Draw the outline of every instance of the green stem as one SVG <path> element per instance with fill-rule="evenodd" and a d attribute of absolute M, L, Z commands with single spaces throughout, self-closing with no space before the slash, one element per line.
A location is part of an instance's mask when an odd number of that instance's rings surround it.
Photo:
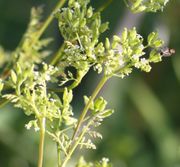
<path fill-rule="evenodd" d="M 50 64 L 54 66 L 55 65 L 56 65 L 62 54 L 63 49 L 64 51 L 65 43 L 62 44 L 62 45 L 53 57 L 53 58 L 50 63 Z"/>
<path fill-rule="evenodd" d="M 102 5 L 97 11 L 97 12 L 101 12 L 105 10 L 112 2 L 114 0 L 107 0 L 107 2 Z"/>
<path fill-rule="evenodd" d="M 89 109 L 92 102 L 96 97 L 99 92 L 102 88 L 108 79 L 108 77 L 104 76 L 99 83 L 93 93 L 88 102 L 84 108 L 81 115 L 79 119 L 75 130 L 72 138 L 72 141 L 74 141 L 76 136 L 83 121 Z"/>
<path fill-rule="evenodd" d="M 36 36 L 36 37 L 33 41 L 34 44 L 40 37 L 52 21 L 54 17 L 55 16 L 53 16 L 56 11 L 57 13 L 57 10 L 63 6 L 65 4 L 66 0 L 59 0 L 59 1 L 56 5 L 54 9 L 52 11 L 49 16 L 43 24 L 38 33 Z"/>
<path fill-rule="evenodd" d="M 7 102 L 8 104 L 10 100 L 8 99 L 3 98 L 1 99 L 0 100 L 0 108 L 1 108 L 7 104 Z"/>
<path fill-rule="evenodd" d="M 61 149 L 58 143 L 57 144 L 57 154 L 58 158 L 57 156 L 58 160 L 58 167 L 61 167 Z"/>
<path fill-rule="evenodd" d="M 88 127 L 88 125 L 83 131 L 81 134 L 81 137 L 80 135 L 77 141 L 76 141 L 74 145 L 71 149 L 63 162 L 61 167 L 66 167 L 66 165 L 68 161 L 72 155 L 79 143 L 82 139 L 82 138 L 84 135 Z"/>
<path fill-rule="evenodd" d="M 129 7 L 129 5 L 127 1 L 128 0 L 124 0 L 125 5 L 128 7 Z"/>
<path fill-rule="evenodd" d="M 45 129 L 46 119 L 45 118 L 41 118 L 40 120 L 39 118 L 40 128 L 40 135 L 39 150 L 38 165 L 38 167 L 42 167 L 43 166 L 43 162 L 44 148 L 45 134 Z"/>
<path fill-rule="evenodd" d="M 61 166 L 61 167 L 65 167 L 68 161 L 78 145 L 82 138 L 85 132 L 88 127 L 88 124 L 86 127 L 82 132 L 76 141 L 75 140 L 77 133 L 78 135 L 79 128 L 80 128 L 89 109 L 92 102 L 96 97 L 102 88 L 109 78 L 109 77 L 104 76 L 100 81 L 97 86 L 85 107 L 84 108 L 80 117 L 72 138 L 72 144 L 69 148 L 68 150 L 68 154 L 64 160 Z"/>
<path fill-rule="evenodd" d="M 80 142 L 87 131 L 89 127 L 92 123 L 93 117 L 89 122 L 83 129 L 80 135 L 76 141 L 73 146 L 70 150 L 68 154 L 63 162 L 61 167 L 65 167 L 68 161 L 71 157 L 71 156 L 77 147 L 79 143 Z"/>

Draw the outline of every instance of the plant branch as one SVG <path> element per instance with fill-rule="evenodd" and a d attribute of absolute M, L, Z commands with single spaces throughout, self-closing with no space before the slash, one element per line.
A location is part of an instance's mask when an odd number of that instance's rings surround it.
<path fill-rule="evenodd" d="M 77 147 L 80 142 L 87 131 L 89 127 L 92 123 L 92 121 L 94 117 L 94 115 L 91 119 L 83 129 L 80 135 L 77 140 L 74 144 L 72 148 L 70 149 L 68 154 L 64 160 L 61 167 L 65 167 L 68 161 L 71 157 L 73 153 Z"/>
<path fill-rule="evenodd" d="M 9 104 L 9 101 L 11 100 L 7 99 L 1 97 L 0 102 L 0 108 L 1 108 L 7 104 L 8 102 Z"/>
<path fill-rule="evenodd" d="M 80 135 L 75 142 L 76 135 L 78 134 L 79 129 L 81 126 L 81 125 L 84 121 L 84 119 L 89 109 L 92 102 L 96 97 L 102 88 L 109 78 L 110 77 L 104 76 L 100 81 L 97 86 L 93 93 L 88 102 L 85 106 L 79 119 L 75 130 L 72 138 L 72 143 L 69 147 L 68 152 L 68 154 L 64 160 L 61 167 L 65 167 L 68 161 L 78 145 L 86 131 L 86 130 L 88 127 L 91 121 L 86 126 L 83 130 Z"/>
<path fill-rule="evenodd" d="M 93 93 L 88 102 L 84 108 L 81 115 L 79 119 L 75 130 L 72 138 L 72 141 L 74 141 L 76 136 L 83 121 L 89 109 L 92 102 L 96 97 L 97 95 L 104 85 L 109 78 L 105 76 L 100 80 L 100 81 Z"/>
<path fill-rule="evenodd" d="M 105 10 L 113 1 L 114 0 L 107 0 L 107 2 L 102 5 L 102 6 L 97 9 L 97 12 L 101 12 Z"/>
<path fill-rule="evenodd" d="M 129 7 L 129 5 L 127 1 L 128 0 L 124 0 L 125 5 L 128 7 Z"/>
<path fill-rule="evenodd" d="M 40 38 L 43 33 L 47 28 L 52 21 L 54 17 L 55 16 L 53 16 L 55 12 L 65 4 L 66 0 L 59 0 L 59 1 L 56 5 L 54 9 L 52 11 L 49 16 L 43 24 L 36 36 L 37 37 L 33 40 L 33 44 L 34 43 Z"/>
<path fill-rule="evenodd" d="M 55 65 L 56 65 L 62 54 L 65 44 L 66 43 L 63 43 L 57 52 L 56 52 L 51 61 L 50 64 L 54 66 Z"/>
<path fill-rule="evenodd" d="M 30 48 L 36 43 L 47 28 L 52 21 L 54 17 L 53 16 L 54 13 L 65 4 L 66 0 L 59 0 L 59 1 L 56 5 L 54 9 L 52 11 L 47 19 L 46 19 L 37 33 L 36 36 L 31 43 L 32 44 L 28 47 Z M 7 65 L 6 70 L 3 71 L 0 77 L 1 78 L 5 79 L 9 76 L 10 72 L 10 70 L 9 66 L 11 67 L 13 66 L 11 63 Z M 24 40 L 21 40 L 15 52 L 22 46 L 22 41 Z M 17 61 L 18 60 L 14 61 L 17 62 Z"/>
<path fill-rule="evenodd" d="M 58 167 L 61 167 L 61 149 L 58 143 L 57 144 L 57 153 L 58 163 Z"/>
<path fill-rule="evenodd" d="M 43 166 L 43 162 L 44 148 L 45 133 L 45 129 L 46 119 L 45 118 L 41 118 L 40 120 L 39 118 L 40 128 L 40 135 L 39 150 L 39 154 L 38 163 L 38 167 L 42 167 Z"/>

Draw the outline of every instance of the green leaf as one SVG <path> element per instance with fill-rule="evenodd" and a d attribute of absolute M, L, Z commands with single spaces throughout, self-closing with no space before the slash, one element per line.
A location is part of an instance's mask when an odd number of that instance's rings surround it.
<path fill-rule="evenodd" d="M 107 22 L 102 24 L 101 23 L 100 29 L 100 33 L 101 33 L 105 32 L 108 28 L 109 27 L 109 23 Z"/>
<path fill-rule="evenodd" d="M 155 41 L 156 40 L 158 36 L 157 32 L 153 32 L 149 34 L 148 37 L 148 45 L 152 45 L 153 41 Z"/>
<path fill-rule="evenodd" d="M 129 31 L 130 35 L 129 33 L 129 38 L 132 40 L 136 39 L 137 34 L 135 26 L 133 29 Z"/>
<path fill-rule="evenodd" d="M 67 91 L 69 90 L 66 88 L 65 88 L 63 96 L 63 99 L 64 103 L 70 103 L 71 102 L 73 97 L 72 90 Z"/>
<path fill-rule="evenodd" d="M 72 14 L 71 10 L 69 8 L 67 11 L 67 15 L 70 22 L 71 21 L 73 17 Z"/>
<path fill-rule="evenodd" d="M 160 40 L 156 40 L 154 43 L 154 45 L 156 48 L 163 47 L 161 46 L 165 43 L 163 41 L 159 39 Z"/>
<path fill-rule="evenodd" d="M 128 36 L 128 32 L 127 28 L 124 28 L 124 31 L 122 33 L 122 42 L 125 42 L 126 41 Z"/>
<path fill-rule="evenodd" d="M 14 84 L 18 83 L 17 82 L 17 77 L 16 73 L 12 70 L 11 71 L 11 78 Z"/>
<path fill-rule="evenodd" d="M 162 57 L 158 51 L 154 49 L 155 50 L 153 50 L 150 52 L 149 61 L 155 63 L 162 61 Z"/>
<path fill-rule="evenodd" d="M 18 75 L 22 74 L 22 70 L 20 64 L 18 62 L 16 66 L 16 71 Z"/>
<path fill-rule="evenodd" d="M 93 14 L 93 8 L 91 7 L 89 7 L 87 11 L 87 18 L 91 18 Z"/>
<path fill-rule="evenodd" d="M 110 49 L 110 42 L 108 38 L 106 38 L 105 43 L 105 47 L 107 50 Z"/>
<path fill-rule="evenodd" d="M 133 9 L 137 9 L 141 4 L 143 0 L 137 0 L 135 1 L 134 2 L 132 8 Z"/>
<path fill-rule="evenodd" d="M 110 109 L 106 109 L 108 110 L 103 110 L 105 111 L 101 112 L 100 116 L 103 118 L 105 118 L 111 116 L 114 112 L 114 110 Z"/>
<path fill-rule="evenodd" d="M 102 98 L 104 97 L 99 97 L 99 98 L 95 100 L 94 105 L 94 109 L 96 113 L 97 111 L 100 112 L 104 110 L 107 104 L 107 101 Z"/>
<path fill-rule="evenodd" d="M 113 41 L 115 41 L 119 43 L 121 40 L 121 38 L 119 36 L 115 35 L 113 37 Z"/>
<path fill-rule="evenodd" d="M 158 34 L 157 32 L 153 32 L 149 34 L 148 37 L 148 45 L 152 47 L 158 48 L 162 46 L 164 42 L 163 41 L 159 39 Z"/>

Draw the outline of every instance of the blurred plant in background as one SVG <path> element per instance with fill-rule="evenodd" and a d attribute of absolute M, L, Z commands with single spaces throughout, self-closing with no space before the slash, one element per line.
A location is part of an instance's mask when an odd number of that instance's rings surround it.
<path fill-rule="evenodd" d="M 104 138 L 103 142 L 98 147 L 97 154 L 88 155 L 89 159 L 105 157 L 109 157 L 116 166 L 171 166 L 179 164 L 179 155 L 178 151 L 179 147 L 178 140 L 179 112 L 178 114 L 179 104 L 179 85 L 174 74 L 176 74 L 178 79 L 179 73 L 178 59 L 175 56 L 173 65 L 176 73 L 174 73 L 169 61 L 166 62 L 159 67 L 154 66 L 152 72 L 149 77 L 142 80 L 137 74 L 132 78 L 121 81 L 117 80 L 110 81 L 104 94 L 111 103 L 111 108 L 115 108 L 116 112 L 112 118 L 108 120 L 102 130 Z M 0 132 L 0 154 L 2 155 L 0 161 L 0 166 L 35 166 L 37 159 L 37 155 L 38 136 L 24 130 L 23 126 L 30 120 L 8 105 L 2 109 L 0 116 L 1 121 Z M 156 62 L 161 60 L 158 49 L 163 43 L 156 37 L 156 33 L 152 33 L 148 38 L 148 45 L 155 48 L 151 51 L 149 60 L 143 59 L 142 62 L 146 61 L 145 65 L 139 64 L 139 57 L 144 54 L 141 47 L 142 41 L 141 36 L 136 33 L 136 29 L 129 30 L 125 29 L 122 38 L 114 37 L 114 43 L 124 44 L 123 55 L 130 55 L 122 62 L 126 65 L 133 54 L 125 48 L 129 45 L 133 48 L 137 47 L 137 56 L 131 61 L 135 67 L 146 71 L 150 70 L 149 62 Z M 73 52 L 79 55 L 78 58 L 81 58 L 83 52 L 89 53 L 89 55 L 94 55 L 90 51 L 94 51 L 99 57 L 97 62 L 104 61 L 101 55 L 104 49 L 100 42 L 96 49 L 80 48 L 82 49 L 79 53 L 77 48 L 73 48 L 71 52 L 65 52 L 61 66 L 68 62 L 68 64 L 72 65 L 81 72 L 86 74 L 91 64 L 95 64 L 94 69 L 100 73 L 103 68 L 100 63 L 96 63 L 95 58 L 88 56 L 89 64 L 80 64 L 70 59 L 66 60 L 66 56 Z M 22 25 L 23 30 L 19 31 L 21 28 L 15 28 L 14 24 L 10 26 L 6 22 L 0 26 L 0 32 L 4 32 L 0 37 L 0 41 L 3 46 L 9 50 L 13 49 L 20 37 L 11 39 L 14 35 L 8 36 L 9 32 L 20 32 L 17 34 L 22 34 L 27 23 L 18 24 L 19 18 L 18 16 L 17 26 Z M 116 53 L 111 56 L 113 47 L 110 45 L 110 41 L 106 38 L 105 48 L 109 59 L 104 66 L 106 76 L 113 75 L 117 75 L 122 77 L 132 71 L 128 66 L 129 69 L 119 73 L 116 65 L 120 55 Z M 93 77 L 95 81 L 97 76 L 90 72 L 82 83 L 79 88 L 75 89 L 75 99 L 81 99 L 79 98 L 91 91 L 95 84 L 89 84 Z M 144 16 L 142 27 L 139 28 L 146 37 L 154 23 L 161 24 L 160 17 L 163 18 L 163 14 L 158 15 L 158 20 L 152 19 L 152 14 L 148 14 Z M 55 147 L 48 138 L 47 145 L 45 152 L 45 166 L 55 166 L 54 161 L 56 154 Z M 113 12 L 116 8 L 120 8 L 122 13 L 124 10 L 123 3 L 115 0 L 111 4 L 104 12 L 103 21 L 108 16 L 119 19 L 120 12 Z M 179 5 L 179 2 L 175 2 L 169 5 L 168 10 L 170 11 L 164 19 L 173 17 L 172 21 L 173 25 L 170 31 L 174 32 L 179 25 L 176 19 L 176 14 L 172 9 Z M 146 4 L 142 0 L 135 2 L 127 2 L 127 4 L 135 13 L 143 10 L 150 11 L 154 7 L 145 8 Z M 28 41 L 23 42 L 23 52 L 16 51 L 15 58 L 19 56 L 22 58 L 24 53 L 29 52 L 29 47 L 31 44 L 31 38 L 24 38 Z M 80 39 L 79 43 L 81 47 L 88 44 L 86 38 L 80 37 L 76 34 L 72 34 L 73 38 L 75 35 L 75 41 Z M 33 52 L 38 53 L 50 40 L 48 39 L 37 45 L 37 47 L 33 47 Z M 129 41 L 131 44 L 120 42 L 129 35 L 135 38 L 138 45 L 132 45 L 133 41 Z M 10 54 L 10 52 L 6 52 L 1 47 L 0 55 L 6 55 L 1 58 L 1 64 L 7 61 L 6 59 Z M 45 86 L 40 84 L 38 79 L 48 79 L 47 75 L 52 75 L 44 73 L 42 77 L 39 73 L 37 79 L 36 88 Z M 16 74 L 21 74 L 17 64 L 16 72 L 11 72 L 12 82 L 17 83 Z M 79 111 L 83 101 L 79 101 L 74 100 L 75 107 L 75 111 Z M 6 16 L 12 14 L 1 9 L 2 14 L 0 16 L 4 18 L 11 18 Z M 91 166 L 91 163 L 86 163 L 82 158 L 79 162 L 80 166 Z M 179 41 L 175 34 L 172 39 L 173 47 L 178 48 L 175 41 Z M 44 65 L 43 70 L 52 69 L 47 71 L 55 73 L 57 69 L 53 69 Z M 64 38 L 72 41 L 74 40 L 68 32 Z M 4 8 L 9 3 L 0 1 L 0 7 Z M 116 24 L 117 20 L 111 18 L 110 27 Z M 64 23 L 60 15 L 57 15 L 61 27 Z M 57 39 L 56 46 L 52 46 L 48 50 L 59 47 L 59 39 Z M 53 28 L 46 34 L 58 34 Z M 70 96 L 71 92 L 66 91 L 65 99 Z M 101 2 L 92 2 L 94 6 L 99 6 Z M 67 43 L 65 47 L 69 48 L 75 44 Z M 19 145 L 28 149 L 24 150 L 14 143 L 20 143 Z M 38 128 L 35 121 L 26 126 L 34 125 Z M 28 72 L 27 77 L 33 75 L 32 71 Z M 89 89 L 83 88 L 83 84 L 88 85 Z M 48 6 L 53 6 L 52 2 L 47 2 Z M 16 18 L 12 15 L 12 19 L 15 23 Z M 115 33 L 109 32 L 109 38 L 113 34 Z M 35 4 L 33 0 L 29 7 Z M 70 80 L 74 80 L 69 73 Z M 29 59 L 37 62 L 40 60 Z M 23 15 L 26 21 L 27 15 Z M 171 19 L 167 19 L 167 23 L 171 21 Z M 84 101 L 88 102 L 87 96 Z M 156 3 L 157 10 L 160 9 Z M 156 42 L 155 47 L 152 41 Z M 61 33 L 67 30 L 65 25 L 65 29 Z M 96 46 L 96 42 L 91 47 Z M 83 57 L 79 61 L 83 62 Z M 54 107 L 52 111 L 57 111 Z M 110 92 L 113 96 L 109 97 Z M 39 27 L 33 27 L 34 30 Z M 85 42 L 82 45 L 81 40 Z M 99 101 L 105 101 L 100 98 Z M 119 48 L 115 49 L 120 52 Z M 22 1 L 21 5 L 25 5 Z M 28 11 L 24 12 L 28 15 Z M 20 60 L 24 63 L 24 59 Z M 94 106 L 90 109 L 94 110 Z M 28 25 L 33 26 L 33 23 Z M 26 106 L 21 107 L 26 109 Z M 10 21 L 9 24 L 14 23 Z M 46 51 L 44 57 L 48 52 Z M 16 39 L 16 42 L 12 42 Z M 82 78 L 80 77 L 80 83 Z"/>

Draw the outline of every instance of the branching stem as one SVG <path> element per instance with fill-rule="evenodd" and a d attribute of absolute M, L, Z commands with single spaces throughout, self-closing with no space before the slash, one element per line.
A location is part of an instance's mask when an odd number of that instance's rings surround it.
<path fill-rule="evenodd" d="M 86 104 L 78 121 L 78 123 L 74 132 L 72 139 L 72 145 L 69 147 L 68 154 L 64 160 L 61 167 L 65 167 L 68 161 L 78 145 L 82 138 L 85 132 L 85 128 L 80 135 L 77 140 L 75 140 L 78 133 L 79 129 L 81 126 L 88 111 L 92 102 L 96 97 L 102 88 L 109 78 L 109 77 L 104 76 L 100 81 L 97 86 L 89 100 L 87 104 Z M 87 127 L 89 126 L 85 126 Z"/>
<path fill-rule="evenodd" d="M 92 123 L 94 117 L 92 117 L 85 127 L 83 129 L 81 133 L 78 137 L 78 138 L 73 145 L 68 154 L 63 162 L 61 167 L 65 167 L 68 161 L 71 157 L 71 156 L 77 147 L 78 145 L 81 141 L 83 137 L 87 131 L 89 127 Z"/>
<path fill-rule="evenodd" d="M 84 119 L 87 113 L 92 102 L 96 97 L 99 92 L 102 88 L 108 79 L 109 78 L 104 76 L 99 83 L 93 93 L 88 102 L 84 108 L 81 115 L 80 116 L 79 121 L 78 119 L 78 123 L 74 132 L 72 139 L 73 142 L 75 138 Z"/>

